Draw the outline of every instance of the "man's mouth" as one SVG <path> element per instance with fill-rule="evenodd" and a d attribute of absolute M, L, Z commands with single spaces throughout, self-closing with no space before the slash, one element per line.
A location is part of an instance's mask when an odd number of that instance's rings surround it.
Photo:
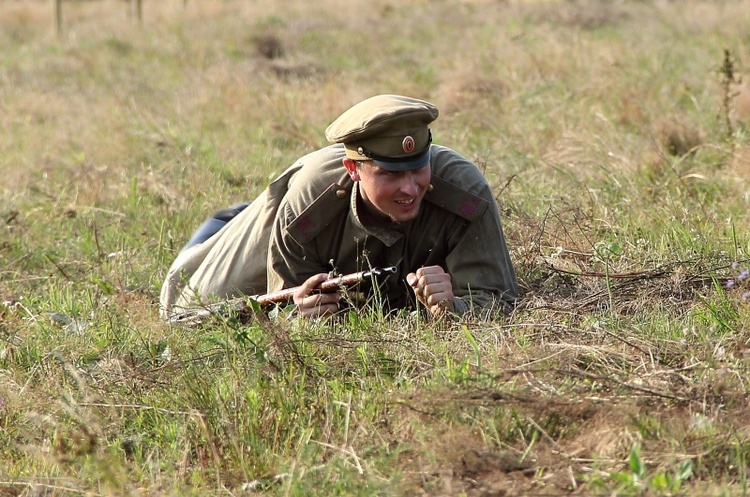
<path fill-rule="evenodd" d="M 412 204 L 415 200 L 415 199 L 411 198 L 413 199 L 403 200 L 397 200 L 395 201 L 397 204 L 407 206 Z"/>

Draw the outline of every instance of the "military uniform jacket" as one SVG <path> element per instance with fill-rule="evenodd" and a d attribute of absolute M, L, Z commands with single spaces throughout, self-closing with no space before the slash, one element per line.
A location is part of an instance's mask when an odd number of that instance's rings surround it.
<path fill-rule="evenodd" d="M 515 273 L 509 255 L 497 206 L 488 183 L 475 165 L 451 149 L 435 145 L 431 149 L 431 189 L 425 196 L 417 218 L 407 223 L 393 224 L 386 228 L 368 228 L 361 223 L 358 214 L 358 184 L 352 181 L 343 166 L 344 151 L 342 145 L 333 145 L 304 156 L 270 185 L 251 205 L 212 238 L 180 255 L 170 269 L 162 291 L 162 311 L 167 315 L 195 306 L 196 299 L 225 298 L 241 294 L 252 295 L 299 285 L 314 274 L 332 271 L 345 274 L 377 267 L 397 266 L 397 274 L 388 278 L 379 290 L 379 304 L 387 309 L 416 308 L 414 292 L 405 281 L 406 275 L 424 266 L 439 265 L 452 277 L 455 311 L 460 314 L 512 303 L 518 296 Z"/>

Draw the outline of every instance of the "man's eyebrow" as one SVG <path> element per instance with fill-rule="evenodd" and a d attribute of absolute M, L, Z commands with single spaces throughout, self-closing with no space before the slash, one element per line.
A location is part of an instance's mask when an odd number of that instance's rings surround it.
<path fill-rule="evenodd" d="M 388 170 L 378 165 L 373 162 L 367 162 L 365 163 L 370 169 L 372 171 L 375 173 L 387 172 Z"/>

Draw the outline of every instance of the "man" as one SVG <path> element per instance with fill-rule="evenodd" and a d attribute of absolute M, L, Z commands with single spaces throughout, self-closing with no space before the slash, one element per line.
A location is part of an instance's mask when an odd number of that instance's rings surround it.
<path fill-rule="evenodd" d="M 396 266 L 398 274 L 379 285 L 377 296 L 386 309 L 416 309 L 418 301 L 434 316 L 510 308 L 518 296 L 517 284 L 492 191 L 478 168 L 453 150 L 433 144 L 429 126 L 438 116 L 438 109 L 426 101 L 387 93 L 369 98 L 348 109 L 326 129 L 326 138 L 334 144 L 302 157 L 248 206 L 241 205 L 219 224 L 224 226 L 213 236 L 193 236 L 196 241 L 182 250 L 170 269 L 161 292 L 162 311 L 166 317 L 198 306 L 211 299 L 258 294 L 299 286 L 293 300 L 300 315 L 309 318 L 333 314 L 343 305 L 341 293 L 320 293 L 314 290 L 333 271 L 342 275 L 375 267 Z"/>

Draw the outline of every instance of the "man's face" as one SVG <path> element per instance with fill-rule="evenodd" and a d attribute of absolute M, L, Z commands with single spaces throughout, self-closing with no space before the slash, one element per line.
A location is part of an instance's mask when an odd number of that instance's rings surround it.
<path fill-rule="evenodd" d="M 422 201 L 430 183 L 431 175 L 429 164 L 415 170 L 394 172 L 382 168 L 371 161 L 354 161 L 347 158 L 343 162 L 353 180 L 360 183 L 359 188 L 364 204 L 370 214 L 381 219 L 387 218 L 396 223 L 404 223 L 417 218 Z"/>

